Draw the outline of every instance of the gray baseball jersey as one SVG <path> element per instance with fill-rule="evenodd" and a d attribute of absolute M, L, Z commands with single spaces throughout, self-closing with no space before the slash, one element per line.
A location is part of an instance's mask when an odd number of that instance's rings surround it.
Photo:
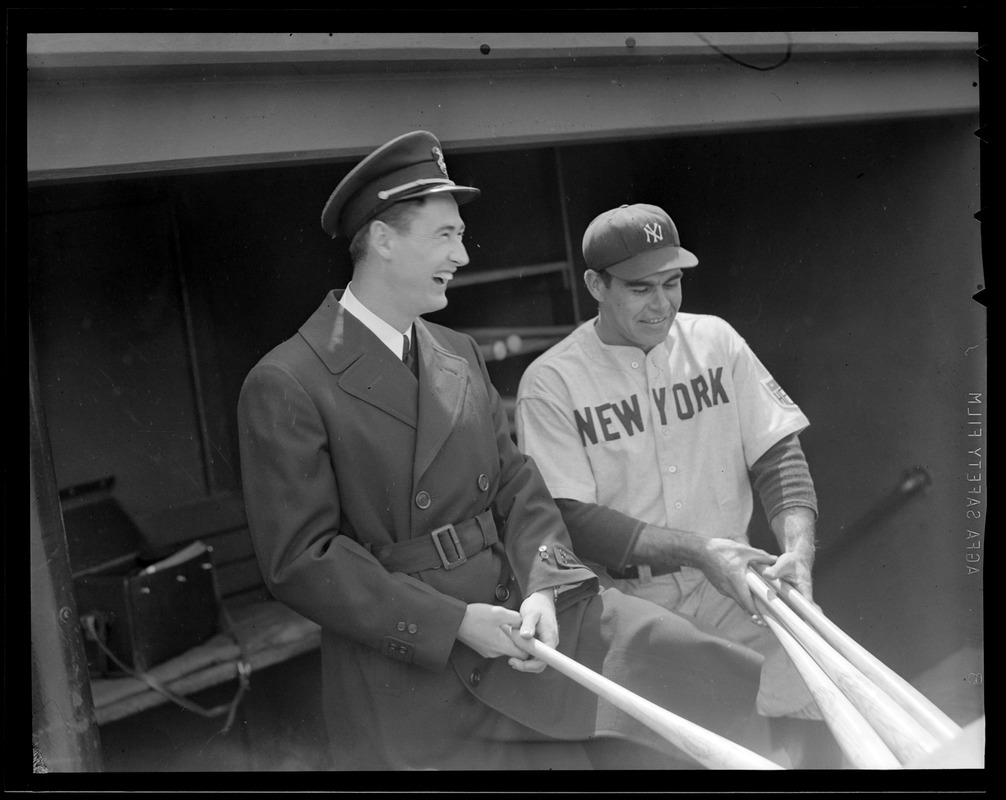
<path fill-rule="evenodd" d="M 745 541 L 754 503 L 748 470 L 776 441 L 807 428 L 809 422 L 733 327 L 719 317 L 678 312 L 665 341 L 646 354 L 632 346 L 607 346 L 597 337 L 592 319 L 540 356 L 526 369 L 517 392 L 516 425 L 520 448 L 536 461 L 553 496 L 603 505 L 650 524 Z"/>

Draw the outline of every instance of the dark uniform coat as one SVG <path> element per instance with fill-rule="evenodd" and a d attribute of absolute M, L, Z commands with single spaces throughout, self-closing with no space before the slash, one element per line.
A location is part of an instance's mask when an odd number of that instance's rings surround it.
<path fill-rule="evenodd" d="M 515 449 L 500 399 L 490 382 L 478 347 L 472 338 L 419 319 L 414 326 L 420 361 L 419 379 L 331 294 L 297 334 L 262 358 L 245 380 L 238 406 L 242 477 L 251 534 L 265 581 L 275 597 L 322 626 L 323 704 L 337 767 L 387 768 L 539 766 L 526 753 L 548 753 L 548 746 L 528 747 L 521 742 L 578 741 L 603 733 L 663 743 L 642 726 L 551 668 L 540 674 L 516 673 L 503 658 L 488 660 L 454 639 L 468 603 L 502 603 L 515 610 L 528 593 L 558 585 L 577 586 L 559 597 L 559 650 L 677 714 L 737 740 L 739 726 L 752 712 L 760 667 L 751 654 L 658 607 L 611 590 L 598 591 L 596 577 L 576 559 L 560 516 L 534 464 Z M 386 568 L 375 554 L 383 546 L 412 539 L 425 546 L 435 528 L 468 520 L 490 510 L 499 540 L 450 570 L 439 567 L 408 573 Z"/>

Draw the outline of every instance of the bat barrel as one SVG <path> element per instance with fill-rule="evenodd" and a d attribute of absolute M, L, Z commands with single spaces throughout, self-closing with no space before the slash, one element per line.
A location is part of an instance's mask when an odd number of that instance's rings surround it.
<path fill-rule="evenodd" d="M 853 766 L 862 769 L 900 769 L 901 763 L 880 736 L 829 676 L 775 617 L 764 604 L 757 600 L 759 610 L 763 611 L 765 620 L 788 654 L 800 673 L 822 712 L 825 721 L 839 745 Z"/>
<path fill-rule="evenodd" d="M 645 699 L 535 639 L 525 639 L 511 629 L 511 639 L 522 649 L 627 713 L 706 767 L 713 769 L 780 770 L 781 766 L 725 738 L 667 710 Z"/>
<path fill-rule="evenodd" d="M 776 619 L 824 671 L 869 723 L 902 764 L 915 760 L 937 749 L 941 742 L 921 725 L 915 718 L 832 647 L 785 602 L 768 582 L 756 570 L 748 569 L 747 582 L 752 591 Z"/>
<path fill-rule="evenodd" d="M 767 579 L 759 573 L 787 604 L 828 643 L 901 706 L 932 735 L 942 742 L 950 742 L 960 735 L 962 728 L 913 686 L 883 663 L 844 632 L 817 607 L 793 587 L 781 581 Z"/>

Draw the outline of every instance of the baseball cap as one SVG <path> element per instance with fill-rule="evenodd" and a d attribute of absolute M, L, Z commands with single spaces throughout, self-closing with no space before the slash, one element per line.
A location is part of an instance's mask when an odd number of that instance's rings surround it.
<path fill-rule="evenodd" d="M 329 198 L 322 212 L 321 223 L 324 230 L 333 238 L 341 234 L 351 239 L 358 230 L 377 215 L 395 203 L 437 193 L 449 193 L 454 195 L 459 205 L 476 198 L 480 193 L 480 189 L 455 184 L 449 177 L 440 142 L 433 134 L 427 131 L 414 131 L 402 135 L 384 144 L 361 161 L 339 184 Z"/>
<path fill-rule="evenodd" d="M 583 255 L 588 268 L 597 271 L 605 270 L 624 280 L 634 280 L 662 271 L 696 266 L 699 262 L 695 255 L 681 246 L 677 228 L 664 210 L 654 205 L 635 204 L 621 206 L 598 215 L 587 227 L 582 242 Z"/>

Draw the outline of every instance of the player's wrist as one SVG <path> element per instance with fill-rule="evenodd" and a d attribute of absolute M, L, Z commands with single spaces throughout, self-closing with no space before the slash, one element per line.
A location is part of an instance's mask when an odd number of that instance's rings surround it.
<path fill-rule="evenodd" d="M 686 566 L 704 570 L 714 562 L 713 541 L 708 537 L 699 534 L 687 532 L 675 532 L 678 545 L 680 563 Z"/>
<path fill-rule="evenodd" d="M 813 510 L 800 506 L 785 509 L 773 518 L 772 525 L 778 539 L 785 552 L 793 554 L 804 560 L 813 560 L 816 548 L 815 516 Z"/>
<path fill-rule="evenodd" d="M 636 565 L 645 564 L 652 567 L 671 568 L 683 566 L 692 567 L 701 567 L 706 561 L 706 538 L 694 533 L 648 525 L 641 533 L 631 559 Z"/>

